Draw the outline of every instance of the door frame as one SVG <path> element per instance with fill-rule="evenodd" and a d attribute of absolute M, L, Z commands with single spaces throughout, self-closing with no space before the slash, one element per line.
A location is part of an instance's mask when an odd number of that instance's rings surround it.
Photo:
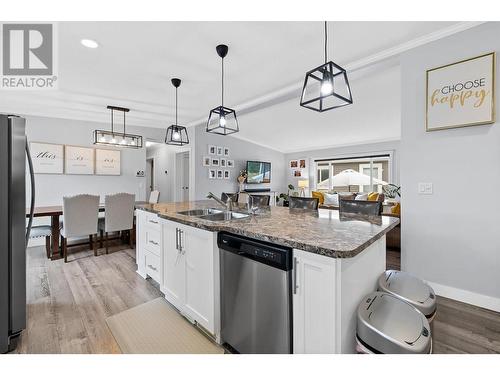
<path fill-rule="evenodd" d="M 177 202 L 180 197 L 178 196 L 178 192 L 177 188 L 178 184 L 177 177 L 177 156 L 178 154 L 187 152 L 189 156 L 189 201 L 195 201 L 195 188 L 194 190 L 195 182 L 195 162 L 193 156 L 192 147 L 183 147 L 175 151 L 175 159 L 173 164 L 174 182 L 174 201 Z"/>
<path fill-rule="evenodd" d="M 155 171 L 155 158 L 153 157 L 148 157 L 150 158 L 146 158 L 146 168 L 151 170 L 150 171 L 150 181 L 146 181 L 147 183 L 151 182 L 151 185 L 146 185 L 146 196 L 147 200 L 149 199 L 148 190 L 150 194 L 152 192 L 151 191 L 155 190 L 155 184 L 156 180 Z M 151 169 L 148 163 L 150 160 L 151 162 Z M 148 187 L 151 186 L 151 188 Z"/>

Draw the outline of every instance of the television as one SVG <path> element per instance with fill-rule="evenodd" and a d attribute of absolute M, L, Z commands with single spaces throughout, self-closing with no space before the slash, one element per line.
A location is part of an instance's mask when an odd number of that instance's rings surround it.
<path fill-rule="evenodd" d="M 246 166 L 247 174 L 247 184 L 251 184 L 270 183 L 271 181 L 271 163 L 269 162 L 251 161 L 247 161 L 247 168 Z"/>

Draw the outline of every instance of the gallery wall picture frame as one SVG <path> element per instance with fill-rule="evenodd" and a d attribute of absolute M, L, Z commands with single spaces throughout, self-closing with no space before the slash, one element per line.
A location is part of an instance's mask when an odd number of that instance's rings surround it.
<path fill-rule="evenodd" d="M 216 155 L 219 156 L 223 156 L 223 147 L 219 146 L 217 146 L 217 151 Z"/>
<path fill-rule="evenodd" d="M 495 51 L 485 54 L 434 68 L 426 71 L 426 115 L 425 126 L 427 132 L 478 125 L 490 124 L 495 122 L 495 74 L 496 56 Z"/>
<path fill-rule="evenodd" d="M 66 145 L 64 149 L 64 154 L 65 174 L 88 175 L 94 175 L 94 169 L 95 153 L 94 148 Z"/>
<path fill-rule="evenodd" d="M 298 168 L 298 165 L 299 161 L 297 160 L 290 160 L 289 165 L 290 168 Z"/>
<path fill-rule="evenodd" d="M 230 156 L 229 149 L 230 148 L 224 147 L 223 152 L 223 156 L 228 157 Z"/>
<path fill-rule="evenodd" d="M 95 171 L 96 175 L 121 175 L 121 155 L 120 150 L 96 149 L 95 152 Z"/>
<path fill-rule="evenodd" d="M 230 179 L 230 174 L 231 176 L 230 170 L 224 170 L 224 179 Z"/>
<path fill-rule="evenodd" d="M 216 179 L 217 177 L 217 173 L 215 169 L 209 169 L 208 172 L 208 178 L 211 179 Z"/>
<path fill-rule="evenodd" d="M 64 145 L 38 142 L 30 142 L 30 153 L 33 161 L 34 173 L 39 174 L 64 174 Z"/>
<path fill-rule="evenodd" d="M 216 153 L 217 147 L 214 145 L 208 145 L 208 154 L 211 155 L 216 155 Z"/>
<path fill-rule="evenodd" d="M 226 165 L 229 168 L 234 168 L 235 162 L 234 164 L 234 160 L 230 159 L 228 159 Z"/>
<path fill-rule="evenodd" d="M 220 166 L 225 168 L 226 166 L 227 168 L 227 159 L 223 158 L 221 158 L 220 161 Z"/>
<path fill-rule="evenodd" d="M 218 171 L 217 169 L 217 179 L 223 179 L 224 175 L 223 170 L 219 169 Z"/>
<path fill-rule="evenodd" d="M 210 156 L 204 156 L 203 159 L 203 166 L 208 167 L 211 165 L 211 160 Z"/>
<path fill-rule="evenodd" d="M 214 166 L 218 167 L 220 165 L 220 161 L 219 158 L 211 158 L 211 165 Z"/>

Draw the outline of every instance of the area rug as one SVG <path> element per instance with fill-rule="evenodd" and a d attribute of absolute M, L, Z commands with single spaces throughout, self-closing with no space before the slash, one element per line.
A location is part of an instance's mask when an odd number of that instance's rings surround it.
<path fill-rule="evenodd" d="M 161 297 L 117 314 L 106 319 L 106 322 L 118 344 L 123 354 L 223 354 L 224 350 L 208 338 L 185 319 Z"/>

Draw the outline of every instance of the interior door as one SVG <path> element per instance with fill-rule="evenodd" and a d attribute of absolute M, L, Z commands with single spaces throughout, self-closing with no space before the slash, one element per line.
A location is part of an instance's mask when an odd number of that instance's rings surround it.
<path fill-rule="evenodd" d="M 176 153 L 176 201 L 180 202 L 189 200 L 189 188 L 190 190 L 189 182 L 189 178 L 190 174 L 189 165 L 190 155 L 188 151 L 184 152 Z"/>
<path fill-rule="evenodd" d="M 163 224 L 163 241 L 164 263 L 164 284 L 162 289 L 165 294 L 165 298 L 182 312 L 185 298 L 185 257 L 180 249 L 179 245 L 180 237 L 179 239 L 178 228 L 179 226 L 172 222 L 167 222 Z"/>

